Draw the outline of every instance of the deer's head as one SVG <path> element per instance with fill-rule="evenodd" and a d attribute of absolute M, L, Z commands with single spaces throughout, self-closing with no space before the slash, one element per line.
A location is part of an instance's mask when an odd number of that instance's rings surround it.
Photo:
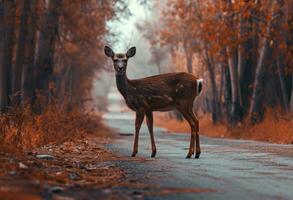
<path fill-rule="evenodd" d="M 127 63 L 129 58 L 133 57 L 136 53 L 136 49 L 135 47 L 131 47 L 127 52 L 126 54 L 122 53 L 115 54 L 113 50 L 110 47 L 106 46 L 104 48 L 105 55 L 108 57 L 112 58 L 114 68 L 117 75 L 122 75 L 126 73 Z"/>

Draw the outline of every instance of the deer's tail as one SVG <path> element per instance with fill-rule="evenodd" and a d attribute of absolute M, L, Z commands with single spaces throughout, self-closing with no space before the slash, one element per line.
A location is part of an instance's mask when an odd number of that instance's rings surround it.
<path fill-rule="evenodd" d="M 196 87 L 197 95 L 200 95 L 202 91 L 203 83 L 203 79 L 199 78 L 201 79 L 197 79 L 196 82 Z"/>

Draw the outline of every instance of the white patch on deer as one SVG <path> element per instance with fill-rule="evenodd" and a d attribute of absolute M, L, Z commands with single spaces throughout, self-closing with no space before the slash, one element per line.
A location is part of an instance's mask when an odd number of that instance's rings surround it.
<path fill-rule="evenodd" d="M 203 83 L 203 79 L 199 78 L 201 79 L 197 79 L 197 85 L 196 83 L 197 89 L 196 87 L 197 95 L 200 95 L 202 92 Z"/>

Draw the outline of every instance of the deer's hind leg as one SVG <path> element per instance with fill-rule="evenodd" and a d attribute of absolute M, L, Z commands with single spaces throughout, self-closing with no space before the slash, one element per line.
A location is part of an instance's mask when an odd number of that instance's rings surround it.
<path fill-rule="evenodd" d="M 192 120 L 195 125 L 195 133 L 196 141 L 195 139 L 196 143 L 196 151 L 195 158 L 199 158 L 201 153 L 200 147 L 199 132 L 199 122 L 196 116 L 192 110 L 193 109 L 189 110 L 189 115 L 191 116 Z"/>
<path fill-rule="evenodd" d="M 134 141 L 133 150 L 132 157 L 135 157 L 138 151 L 138 147 L 139 133 L 141 126 L 142 123 L 144 118 L 145 113 L 141 111 L 137 111 L 136 113 L 135 128 L 135 137 Z"/>
<path fill-rule="evenodd" d="M 192 158 L 190 157 L 194 154 L 195 148 L 195 141 L 197 137 L 198 139 L 198 121 L 193 113 L 192 108 L 192 106 L 187 106 L 189 107 L 180 108 L 179 110 L 182 114 L 185 119 L 186 119 L 189 124 L 191 129 L 191 133 L 190 142 L 189 151 L 186 157 L 187 158 Z M 198 142 L 196 142 L 197 147 L 196 148 L 196 157 L 198 158 L 200 153 L 200 149 L 197 148 L 199 147 L 199 140 L 197 140 Z M 198 155 L 198 150 L 199 150 L 199 154 Z"/>
<path fill-rule="evenodd" d="M 156 153 L 156 147 L 154 138 L 153 129 L 153 115 L 152 111 L 148 111 L 147 113 L 146 111 L 146 116 L 147 124 L 150 135 L 151 142 L 152 148 L 152 152 L 151 157 L 155 157 Z"/>

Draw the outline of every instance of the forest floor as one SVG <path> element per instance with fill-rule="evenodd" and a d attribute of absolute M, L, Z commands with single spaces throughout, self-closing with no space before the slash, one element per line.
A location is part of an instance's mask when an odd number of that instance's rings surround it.
<path fill-rule="evenodd" d="M 65 142 L 58 145 L 50 145 L 39 148 L 32 151 L 24 152 L 10 153 L 3 151 L 0 152 L 0 195 L 1 199 L 66 199 L 74 199 L 78 196 L 78 199 L 103 198 L 120 199 L 122 191 L 109 189 L 119 185 L 126 184 L 127 180 L 122 170 L 115 166 L 112 161 L 117 160 L 116 156 L 105 150 L 103 146 L 110 139 L 106 137 L 96 136 L 92 135 L 79 140 Z"/>
<path fill-rule="evenodd" d="M 213 124 L 211 120 L 211 116 L 203 116 L 199 118 L 200 126 L 200 135 L 205 135 L 211 137 L 223 138 L 244 139 L 260 141 L 264 141 L 272 143 L 285 144 L 293 144 L 293 116 L 279 116 L 267 115 L 263 122 L 254 126 L 242 124 L 232 129 L 225 123 L 221 123 Z M 170 132 L 174 132 L 189 133 L 191 128 L 185 120 L 181 121 L 174 119 L 169 118 L 165 113 L 159 113 L 155 115 L 155 119 L 154 121 L 157 126 L 164 127 Z"/>
<path fill-rule="evenodd" d="M 110 130 L 104 127 L 100 127 L 100 130 L 95 134 L 83 134 L 76 138 L 72 138 L 62 143 L 53 143 L 32 150 L 16 151 L 12 151 L 13 148 L 0 148 L 0 199 L 3 200 L 9 199 L 10 200 L 59 199 L 67 200 L 74 199 L 128 199 L 136 196 L 135 188 L 137 187 L 137 181 L 131 176 L 126 175 L 125 171 L 121 169 L 117 163 L 128 158 L 122 158 L 115 155 L 106 149 L 106 145 L 115 141 L 115 134 Z"/>

